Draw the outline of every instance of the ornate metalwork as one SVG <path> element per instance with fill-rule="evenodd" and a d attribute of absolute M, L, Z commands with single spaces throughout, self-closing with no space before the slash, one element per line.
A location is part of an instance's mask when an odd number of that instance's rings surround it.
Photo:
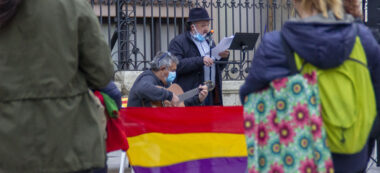
<path fill-rule="evenodd" d="M 280 28 L 284 21 L 292 16 L 292 7 L 291 0 L 89 0 L 94 9 L 99 10 L 97 13 L 103 28 L 107 26 L 106 36 L 111 46 L 113 37 L 117 38 L 117 63 L 117 70 L 141 70 L 148 69 L 151 59 L 157 51 L 166 51 L 168 45 L 171 39 L 176 35 L 186 31 L 186 18 L 188 10 L 195 7 L 202 7 L 206 8 L 214 19 L 211 23 L 212 29 L 216 30 L 216 35 L 213 37 L 216 42 L 226 36 L 230 36 L 236 32 L 259 32 L 262 38 L 264 33 L 271 29 L 275 30 Z M 244 60 L 241 51 L 231 51 L 229 62 L 224 71 L 223 80 L 242 80 L 247 76 L 248 70 L 252 61 L 255 51 L 248 51 Z M 112 35 L 111 30 L 115 30 L 116 35 Z M 111 15 L 111 10 L 115 10 L 115 14 Z M 268 28 L 269 25 L 274 28 Z"/>

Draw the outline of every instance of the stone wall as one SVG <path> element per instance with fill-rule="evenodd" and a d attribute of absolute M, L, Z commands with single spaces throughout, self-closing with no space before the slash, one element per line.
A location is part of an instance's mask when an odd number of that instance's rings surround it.
<path fill-rule="evenodd" d="M 244 81 L 223 81 L 223 96 L 224 106 L 230 106 L 241 105 L 239 98 L 239 94 L 238 96 L 240 86 L 242 85 Z M 142 71 L 120 71 L 122 72 L 117 72 L 115 76 L 115 82 L 118 87 L 121 91 L 122 92 L 123 96 L 128 96 L 130 90 L 134 82 L 137 77 Z"/>
<path fill-rule="evenodd" d="M 239 96 L 239 89 L 242 84 L 243 86 L 244 81 L 223 81 L 222 87 L 223 91 L 223 98 L 224 106 L 230 106 L 241 105 L 240 99 Z"/>

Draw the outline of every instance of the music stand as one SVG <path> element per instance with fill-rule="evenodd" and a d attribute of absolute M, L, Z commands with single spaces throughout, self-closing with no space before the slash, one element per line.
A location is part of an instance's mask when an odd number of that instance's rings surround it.
<path fill-rule="evenodd" d="M 241 50 L 243 54 L 243 60 L 244 62 L 245 58 L 246 51 L 253 50 L 256 43 L 258 39 L 259 35 L 259 33 L 235 33 L 234 37 L 231 44 L 229 48 L 231 50 Z"/>

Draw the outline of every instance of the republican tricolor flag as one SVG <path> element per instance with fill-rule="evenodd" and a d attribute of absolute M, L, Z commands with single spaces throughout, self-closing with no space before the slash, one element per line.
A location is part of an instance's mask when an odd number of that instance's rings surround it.
<path fill-rule="evenodd" d="M 130 147 L 127 152 L 131 165 L 136 173 L 242 173 L 246 172 L 247 164 L 247 153 L 243 125 L 243 107 L 187 107 L 185 108 L 129 108 L 120 110 Z"/>

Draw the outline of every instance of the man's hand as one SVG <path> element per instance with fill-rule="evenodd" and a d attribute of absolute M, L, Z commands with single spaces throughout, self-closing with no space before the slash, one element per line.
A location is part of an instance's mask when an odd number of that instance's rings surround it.
<path fill-rule="evenodd" d="M 203 59 L 204 65 L 209 66 L 211 66 L 214 62 L 215 61 L 211 58 L 207 56 L 204 56 Z"/>
<path fill-rule="evenodd" d="M 224 51 L 219 53 L 219 56 L 222 58 L 228 58 L 228 57 L 230 53 L 228 50 L 226 50 Z"/>
<path fill-rule="evenodd" d="M 178 106 L 180 102 L 179 97 L 173 93 L 173 96 L 171 102 L 171 106 Z"/>
<path fill-rule="evenodd" d="M 165 100 L 163 104 L 164 107 L 173 107 L 172 102 L 167 100 Z"/>
<path fill-rule="evenodd" d="M 208 89 L 207 85 L 203 85 L 202 87 L 200 84 L 199 88 L 200 90 L 199 94 L 199 98 L 200 102 L 203 102 L 206 98 L 208 94 Z"/>

